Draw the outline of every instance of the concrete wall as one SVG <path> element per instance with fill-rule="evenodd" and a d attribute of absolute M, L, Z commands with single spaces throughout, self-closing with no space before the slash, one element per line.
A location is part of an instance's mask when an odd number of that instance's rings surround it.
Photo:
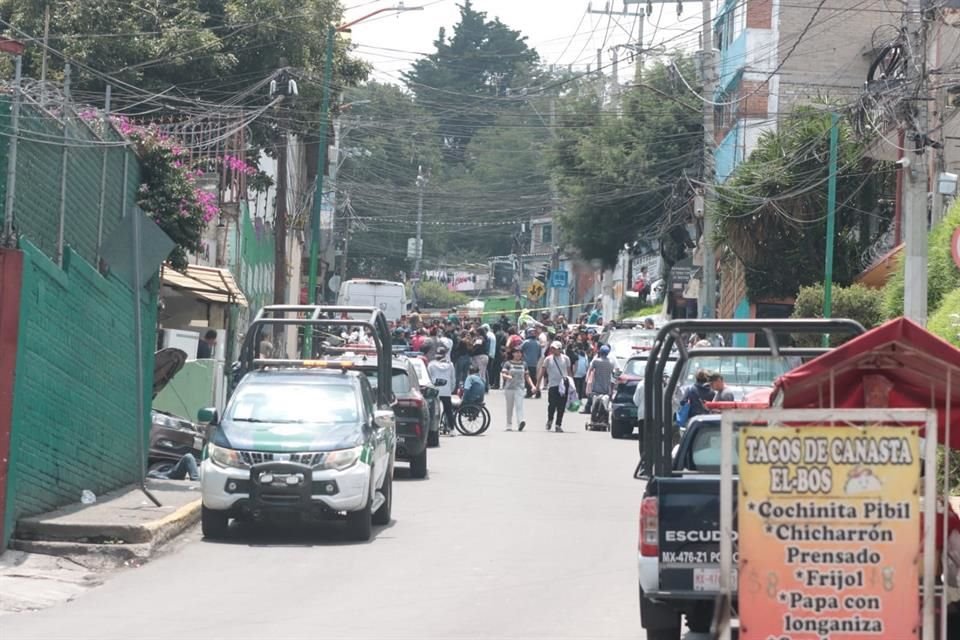
<path fill-rule="evenodd" d="M 136 361 L 133 292 L 114 276 L 104 277 L 70 247 L 65 250 L 63 270 L 27 240 L 21 239 L 23 262 L 14 389 L 8 487 L 6 492 L 5 545 L 18 518 L 78 501 L 83 488 L 99 494 L 139 479 L 138 429 L 146 433 L 150 403 L 156 316 L 156 292 L 145 290 L 142 305 L 143 335 L 142 349 L 146 374 L 143 415 L 136 415 Z"/>

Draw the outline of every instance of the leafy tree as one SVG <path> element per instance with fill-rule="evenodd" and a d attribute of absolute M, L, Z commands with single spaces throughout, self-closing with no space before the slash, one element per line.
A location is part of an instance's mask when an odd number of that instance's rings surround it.
<path fill-rule="evenodd" d="M 435 43 L 435 52 L 415 62 L 411 71 L 403 76 L 420 105 L 432 112 L 438 121 L 445 157 L 451 163 L 465 162 L 467 146 L 479 130 L 493 125 L 499 109 L 512 101 L 505 98 L 511 90 L 526 86 L 531 79 L 534 65 L 540 60 L 537 53 L 526 44 L 526 38 L 508 27 L 497 18 L 488 21 L 486 13 L 474 9 L 471 0 L 465 0 L 460 7 L 460 18 L 450 38 L 442 27 Z"/>
<path fill-rule="evenodd" d="M 664 240 L 665 245 L 673 244 L 678 230 L 683 237 L 690 192 L 685 175 L 697 173 L 702 153 L 702 117 L 700 108 L 688 101 L 689 92 L 677 79 L 674 66 L 686 77 L 695 77 L 693 61 L 679 54 L 671 62 L 655 64 L 645 75 L 644 86 L 624 96 L 622 116 L 604 110 L 593 87 L 587 83 L 563 100 L 560 111 L 558 137 L 551 154 L 551 163 L 564 198 L 565 210 L 560 219 L 566 238 L 586 259 L 599 259 L 609 268 L 616 263 L 618 251 L 627 244 L 642 238 Z M 666 255 L 669 263 L 680 256 Z"/>
<path fill-rule="evenodd" d="M 956 228 L 960 226 L 960 204 L 955 204 L 943 220 L 928 233 L 928 267 L 927 271 L 928 301 L 928 308 L 931 313 L 938 310 L 947 295 L 960 287 L 960 270 L 953 261 L 951 247 L 952 236 Z M 885 287 L 885 307 L 888 318 L 903 315 L 905 271 L 905 265 L 901 253 L 896 272 Z"/>
<path fill-rule="evenodd" d="M 413 237 L 418 201 L 417 178 L 420 171 L 430 176 L 440 164 L 440 151 L 435 122 L 427 112 L 416 105 L 411 95 L 394 85 L 371 82 L 347 91 L 343 102 L 355 104 L 342 115 L 341 140 L 342 165 L 337 175 L 338 202 L 349 203 L 350 214 L 356 222 L 352 227 L 349 273 L 356 275 L 375 275 L 394 277 L 400 272 L 409 270 L 409 262 L 406 258 L 407 239 Z M 425 219 L 433 220 L 432 209 L 425 206 Z M 346 215 L 340 217 L 340 222 L 345 223 Z"/>
<path fill-rule="evenodd" d="M 954 345 L 960 348 L 960 287 L 944 295 L 936 311 L 932 313 L 928 321 L 928 330 Z"/>
<path fill-rule="evenodd" d="M 750 298 L 791 297 L 801 288 L 823 280 L 825 249 L 830 115 L 810 108 L 800 108 L 779 124 L 776 131 L 762 133 L 758 146 L 723 185 L 718 186 L 717 239 L 720 246 L 724 245 L 746 266 L 746 284 Z M 880 204 L 880 196 L 891 186 L 888 165 L 865 158 L 864 143 L 856 140 L 849 124 L 841 120 L 839 136 L 834 281 L 845 286 L 867 265 L 866 251 L 887 232 L 892 212 Z M 881 224 L 871 227 L 870 218 L 880 218 Z"/>
<path fill-rule="evenodd" d="M 832 317 L 848 318 L 858 321 L 867 329 L 875 328 L 885 320 L 882 291 L 866 287 L 860 284 L 854 284 L 848 287 L 836 286 L 832 287 Z M 823 318 L 824 287 L 821 283 L 811 286 L 801 287 L 797 295 L 793 314 L 793 318 Z M 819 336 L 803 335 L 797 337 L 798 346 L 820 347 L 821 340 Z M 851 338 L 852 336 L 833 335 L 830 343 L 835 346 Z"/>

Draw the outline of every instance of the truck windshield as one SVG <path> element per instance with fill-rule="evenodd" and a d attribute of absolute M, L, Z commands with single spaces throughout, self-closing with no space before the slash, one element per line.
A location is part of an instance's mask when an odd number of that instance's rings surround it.
<path fill-rule="evenodd" d="M 789 371 L 792 367 L 788 358 L 760 355 L 733 355 L 729 356 L 714 356 L 700 357 L 694 356 L 685 364 L 683 374 L 678 383 L 678 387 L 694 384 L 697 370 L 702 369 L 722 375 L 727 385 L 742 386 L 755 386 L 760 387 L 771 386 L 778 377 Z"/>
<path fill-rule="evenodd" d="M 693 470 L 710 473 L 719 473 L 721 462 L 721 429 L 719 424 L 705 425 L 698 428 L 694 434 L 694 438 L 691 444 L 691 457 L 689 466 Z M 738 460 L 738 452 L 737 435 L 735 432 L 734 436 L 733 455 L 734 471 L 736 474 L 736 467 Z"/>
<path fill-rule="evenodd" d="M 271 383 L 267 384 L 252 384 L 239 388 L 231 402 L 225 419 L 236 422 L 267 423 L 279 424 L 283 423 L 318 424 L 343 423 L 356 423 L 360 421 L 357 394 L 353 386 L 341 384 L 319 384 Z"/>

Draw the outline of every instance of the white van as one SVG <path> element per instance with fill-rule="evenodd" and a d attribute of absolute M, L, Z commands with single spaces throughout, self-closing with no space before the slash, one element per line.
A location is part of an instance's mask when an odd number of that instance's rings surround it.
<path fill-rule="evenodd" d="M 367 279 L 352 279 L 341 284 L 338 294 L 337 304 L 341 306 L 350 306 L 373 307 L 381 309 L 385 315 L 388 321 L 398 322 L 407 311 L 407 302 L 404 284 L 397 282 Z"/>

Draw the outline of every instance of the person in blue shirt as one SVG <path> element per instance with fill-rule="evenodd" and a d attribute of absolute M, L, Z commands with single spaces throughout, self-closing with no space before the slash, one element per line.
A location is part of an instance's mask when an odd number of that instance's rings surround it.
<path fill-rule="evenodd" d="M 462 399 L 462 405 L 483 405 L 485 394 L 487 390 L 487 385 L 481 376 L 479 367 L 475 366 L 470 366 L 469 374 L 464 384 L 464 393 Z"/>
<path fill-rule="evenodd" d="M 526 339 L 521 343 L 520 350 L 523 355 L 523 359 L 532 383 L 528 384 L 525 398 L 535 397 L 540 399 L 541 395 L 540 387 L 536 384 L 539 363 L 541 358 L 541 346 L 534 329 L 528 329 L 526 333 Z"/>

